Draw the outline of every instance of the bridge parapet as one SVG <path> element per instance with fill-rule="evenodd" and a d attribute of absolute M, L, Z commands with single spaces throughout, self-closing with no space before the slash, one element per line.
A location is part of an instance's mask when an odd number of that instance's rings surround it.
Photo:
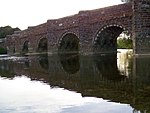
<path fill-rule="evenodd" d="M 21 31 L 14 31 L 14 34 L 20 34 Z"/>
<path fill-rule="evenodd" d="M 119 18 L 129 17 L 130 16 L 131 18 L 132 14 L 132 5 L 131 3 L 127 3 L 125 4 L 117 5 L 109 7 L 98 9 L 90 11 L 89 12 L 89 17 L 90 21 L 88 22 L 92 23 L 97 22 L 97 20 L 101 21 L 105 21 Z"/>
<path fill-rule="evenodd" d="M 54 20 L 48 20 L 47 22 L 50 29 L 51 29 L 51 28 L 56 30 L 67 29 L 75 27 L 79 26 L 78 25 L 78 14 L 75 15 L 66 17 Z"/>
<path fill-rule="evenodd" d="M 29 31 L 29 29 L 26 29 L 21 32 L 20 33 L 20 38 L 27 37 L 28 37 Z"/>
<path fill-rule="evenodd" d="M 79 14 L 79 23 L 81 27 L 81 23 L 83 26 L 85 24 L 89 24 L 89 20 L 90 22 L 89 17 L 89 11 L 80 11 Z"/>
<path fill-rule="evenodd" d="M 47 23 L 42 23 L 44 24 L 41 24 L 37 26 L 30 27 L 28 28 L 29 30 L 29 34 L 36 35 L 44 34 L 47 33 Z"/>

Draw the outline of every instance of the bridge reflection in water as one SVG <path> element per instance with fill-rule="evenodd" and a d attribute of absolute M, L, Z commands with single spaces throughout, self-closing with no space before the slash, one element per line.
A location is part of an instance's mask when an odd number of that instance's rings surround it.
<path fill-rule="evenodd" d="M 74 91 L 81 93 L 83 97 L 96 97 L 101 98 L 115 102 L 124 103 L 128 104 L 138 111 L 139 110 L 144 113 L 144 112 L 149 113 L 150 111 L 150 72 L 149 68 L 150 68 L 150 57 L 140 57 L 134 58 L 129 54 L 124 54 L 129 60 L 125 62 L 120 61 L 120 58 L 125 57 L 115 54 L 100 54 L 88 55 L 84 56 L 77 53 L 73 54 L 64 54 L 54 55 L 48 56 L 47 54 L 43 55 L 35 56 L 29 56 L 22 59 L 16 60 L 0 60 L 1 69 L 0 70 L 2 77 L 13 78 L 16 76 L 20 76 L 24 75 L 34 80 L 41 81 L 48 84 L 53 87 L 61 87 L 69 90 Z M 123 64 L 126 63 L 126 65 Z"/>

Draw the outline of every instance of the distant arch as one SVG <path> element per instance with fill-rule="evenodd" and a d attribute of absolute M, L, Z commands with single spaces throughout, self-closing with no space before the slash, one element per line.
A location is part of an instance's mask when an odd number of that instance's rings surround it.
<path fill-rule="evenodd" d="M 72 33 L 66 33 L 68 34 L 64 34 L 59 41 L 58 50 L 58 52 L 78 52 L 79 50 L 79 39 L 76 34 Z"/>
<path fill-rule="evenodd" d="M 17 47 L 13 46 L 13 53 L 16 53 L 16 48 Z"/>
<path fill-rule="evenodd" d="M 47 52 L 48 50 L 48 39 L 46 38 L 41 38 L 38 43 L 37 53 L 38 52 Z"/>
<path fill-rule="evenodd" d="M 24 53 L 28 53 L 29 51 L 29 42 L 30 41 L 26 40 L 23 45 L 22 52 Z"/>
<path fill-rule="evenodd" d="M 48 55 L 49 54 L 41 54 L 43 55 L 39 55 L 39 63 L 41 67 L 42 68 L 47 70 L 49 68 Z"/>

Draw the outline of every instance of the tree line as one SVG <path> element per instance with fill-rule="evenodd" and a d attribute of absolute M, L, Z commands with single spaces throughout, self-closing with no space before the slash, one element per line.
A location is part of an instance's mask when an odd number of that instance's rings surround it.
<path fill-rule="evenodd" d="M 14 32 L 15 31 L 20 31 L 20 29 L 18 27 L 14 28 L 13 28 L 10 26 L 6 26 L 4 27 L 0 27 L 0 39 L 4 38 L 8 35 L 12 35 Z"/>
<path fill-rule="evenodd" d="M 13 28 L 10 26 L 3 26 L 5 27 L 0 27 L 0 39 L 4 39 L 7 35 L 11 35 L 15 32 L 13 31 L 20 31 L 20 29 L 18 27 L 14 28 Z M 4 42 L 0 42 L 0 54 L 7 54 L 7 52 L 6 48 L 2 46 Z"/>

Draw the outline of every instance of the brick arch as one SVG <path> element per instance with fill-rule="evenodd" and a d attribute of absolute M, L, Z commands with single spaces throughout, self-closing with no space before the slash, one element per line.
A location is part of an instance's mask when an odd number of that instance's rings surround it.
<path fill-rule="evenodd" d="M 97 33 L 94 33 L 93 39 L 92 43 L 94 43 L 94 41 L 97 35 L 99 34 L 104 30 L 110 27 L 119 27 L 123 29 L 123 31 L 126 31 L 130 34 L 132 34 L 128 27 L 124 26 L 125 25 L 115 24 L 107 24 L 109 25 L 105 25 L 99 28 L 96 32 Z"/>
<path fill-rule="evenodd" d="M 25 40 L 22 45 L 21 50 L 22 53 L 28 53 L 29 51 L 29 47 L 30 49 L 29 45 L 30 47 L 30 41 L 29 40 Z"/>
<path fill-rule="evenodd" d="M 60 44 L 62 40 L 65 35 L 70 34 L 76 35 L 79 40 L 79 35 L 77 33 L 73 32 L 69 32 L 71 31 L 63 33 L 62 33 L 60 37 L 59 39 L 58 37 L 57 43 L 59 47 L 59 43 Z"/>
<path fill-rule="evenodd" d="M 92 41 L 92 45 L 94 50 L 95 52 L 95 50 L 101 52 L 111 51 L 115 51 L 117 48 L 116 42 L 117 38 L 123 31 L 127 31 L 129 32 L 124 26 L 117 24 L 108 24 L 110 25 L 106 25 L 101 28 L 100 27 L 100 31 L 99 29 L 94 36 Z"/>
<path fill-rule="evenodd" d="M 57 46 L 59 52 L 62 48 L 65 50 L 69 51 L 69 45 L 71 50 L 72 48 L 72 51 L 77 51 L 75 50 L 79 51 L 79 36 L 77 35 L 73 32 L 65 32 L 67 33 L 63 33 L 61 37 L 59 39 L 57 43 L 58 43 L 58 48 Z M 73 39 L 71 39 L 69 41 L 69 37 Z M 64 47 L 63 45 L 64 42 Z"/>
<path fill-rule="evenodd" d="M 13 53 L 16 53 L 16 47 L 17 46 L 13 45 Z"/>
<path fill-rule="evenodd" d="M 41 51 L 47 52 L 48 50 L 48 38 L 46 37 L 42 37 L 37 40 L 36 51 L 39 52 L 43 52 Z M 45 45 L 41 45 L 39 44 L 43 44 L 46 43 L 46 47 Z M 43 48 L 43 49 L 39 47 L 39 46 L 43 47 L 45 47 Z M 44 50 L 44 49 L 45 48 L 47 50 Z M 38 50 L 41 49 L 43 50 Z M 42 41 L 44 42 L 41 42 Z M 45 41 L 46 41 L 46 42 L 45 43 Z"/>
<path fill-rule="evenodd" d="M 16 52 L 17 44 L 15 39 L 12 44 L 13 45 L 9 45 L 11 46 L 6 48 L 8 49 L 9 48 L 12 48 L 12 53 L 15 54 Z"/>

